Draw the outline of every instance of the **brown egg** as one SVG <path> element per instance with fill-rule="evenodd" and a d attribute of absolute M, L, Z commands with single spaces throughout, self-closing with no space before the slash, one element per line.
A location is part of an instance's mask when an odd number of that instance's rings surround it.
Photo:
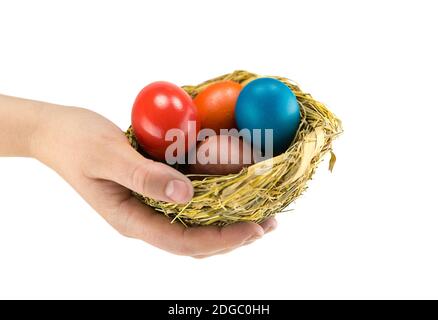
<path fill-rule="evenodd" d="M 251 165 L 253 162 L 252 151 L 251 146 L 240 138 L 229 135 L 217 135 L 208 137 L 205 141 L 198 143 L 196 151 L 196 163 L 188 165 L 188 172 L 195 174 L 224 175 L 232 173 L 238 173 L 245 167 Z"/>

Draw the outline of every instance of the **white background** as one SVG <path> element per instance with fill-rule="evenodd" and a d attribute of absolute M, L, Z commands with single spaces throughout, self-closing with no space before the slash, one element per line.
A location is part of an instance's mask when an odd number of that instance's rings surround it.
<path fill-rule="evenodd" d="M 109 226 L 56 174 L 33 159 L 0 159 L 0 298 L 249 298 L 438 298 L 438 214 L 436 189 L 437 173 L 437 37 L 438 23 L 435 1 L 189 1 L 14 1 L 0 1 L 0 93 L 89 108 L 101 113 L 123 128 L 129 126 L 131 105 L 139 89 L 154 80 L 167 80 L 181 85 L 192 84 L 237 69 L 244 69 L 263 74 L 288 76 L 325 103 L 344 121 L 345 134 L 334 144 L 338 162 L 332 175 L 327 170 L 328 161 L 323 162 L 305 194 L 292 207 L 295 211 L 278 215 L 279 229 L 255 244 L 226 255 L 203 260 L 174 256 L 138 241 L 123 238 Z"/>

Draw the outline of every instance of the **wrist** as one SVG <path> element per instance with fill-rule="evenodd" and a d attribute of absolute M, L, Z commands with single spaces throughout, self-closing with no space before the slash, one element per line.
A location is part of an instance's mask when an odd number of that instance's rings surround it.
<path fill-rule="evenodd" d="M 58 115 L 65 107 L 48 103 L 41 103 L 37 105 L 37 110 L 35 114 L 34 125 L 33 131 L 30 134 L 28 149 L 29 151 L 29 156 L 45 163 L 51 150 L 56 147 L 56 127 L 59 123 L 59 119 Z"/>
<path fill-rule="evenodd" d="M 46 103 L 0 95 L 0 156 L 27 157 L 33 157 L 35 149 L 34 142 L 34 137 L 39 130 L 43 111 L 45 113 Z"/>
<path fill-rule="evenodd" d="M 35 107 L 35 115 L 33 121 L 33 130 L 29 133 L 28 146 L 28 152 L 30 157 L 34 158 L 39 160 L 40 150 L 41 152 L 41 146 L 45 144 L 43 140 L 45 136 L 45 131 L 46 129 L 43 123 L 43 119 L 48 117 L 44 114 L 48 112 L 48 105 L 45 103 L 38 103 Z"/>

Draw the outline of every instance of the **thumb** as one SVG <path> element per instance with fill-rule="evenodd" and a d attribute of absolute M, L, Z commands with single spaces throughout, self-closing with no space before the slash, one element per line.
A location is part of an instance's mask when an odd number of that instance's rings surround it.
<path fill-rule="evenodd" d="M 193 196 L 193 187 L 191 181 L 180 172 L 165 164 L 145 158 L 129 145 L 113 148 L 114 152 L 105 166 L 101 167 L 103 177 L 116 182 L 144 196 L 159 200 L 177 203 L 186 203 L 190 201 Z"/>

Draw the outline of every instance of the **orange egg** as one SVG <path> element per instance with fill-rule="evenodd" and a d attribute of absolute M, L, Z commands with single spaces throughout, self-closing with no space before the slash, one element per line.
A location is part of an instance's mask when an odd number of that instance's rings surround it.
<path fill-rule="evenodd" d="M 234 111 L 237 99 L 243 87 L 239 83 L 232 81 L 221 81 L 212 84 L 207 87 L 196 96 L 193 100 L 198 110 L 198 114 L 200 117 L 202 128 L 209 128 L 214 130 L 216 134 L 220 134 L 220 129 L 230 129 L 235 127 Z"/>

